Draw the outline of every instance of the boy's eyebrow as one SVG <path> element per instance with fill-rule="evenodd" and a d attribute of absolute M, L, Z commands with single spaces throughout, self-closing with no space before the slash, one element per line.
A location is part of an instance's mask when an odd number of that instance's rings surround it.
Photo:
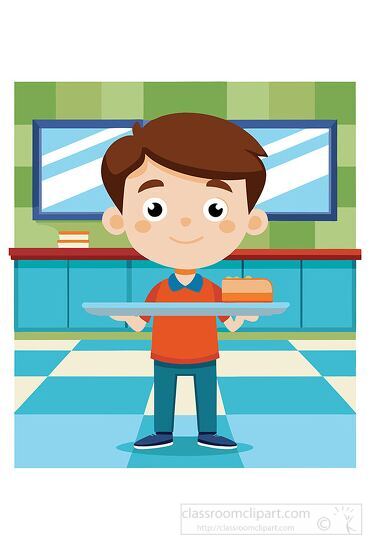
<path fill-rule="evenodd" d="M 138 192 L 139 193 L 147 189 L 149 189 L 155 187 L 162 187 L 165 185 L 164 184 L 161 180 L 153 179 L 145 182 L 139 187 Z"/>
<path fill-rule="evenodd" d="M 222 189 L 232 192 L 232 190 L 230 186 L 225 182 L 223 180 L 215 179 L 211 179 L 213 180 L 209 180 L 206 184 L 207 187 L 213 187 Z"/>

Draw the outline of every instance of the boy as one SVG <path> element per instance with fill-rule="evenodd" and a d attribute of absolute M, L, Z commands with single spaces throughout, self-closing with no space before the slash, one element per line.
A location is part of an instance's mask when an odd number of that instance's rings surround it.
<path fill-rule="evenodd" d="M 204 114 L 178 113 L 160 117 L 141 127 L 137 124 L 133 129 L 133 135 L 119 139 L 109 147 L 102 161 L 102 178 L 106 189 L 115 205 L 105 211 L 102 221 L 108 232 L 118 235 L 126 232 L 133 247 L 148 259 L 174 269 L 174 273 L 151 290 L 147 298 L 149 302 L 200 302 L 221 301 L 221 288 L 195 272 L 199 268 L 211 265 L 227 257 L 239 244 L 246 233 L 253 235 L 261 234 L 268 225 L 267 215 L 254 207 L 264 187 L 266 175 L 260 156 L 267 155 L 256 140 L 241 128 L 226 120 Z M 148 449 L 172 445 L 177 376 L 188 375 L 194 377 L 198 426 L 198 444 L 221 449 L 236 449 L 236 442 L 217 434 L 216 397 L 216 360 L 218 356 L 216 317 L 154 317 L 151 356 L 154 360 L 154 415 L 155 433 L 135 442 L 135 448 Z M 236 331 L 247 320 L 253 323 L 258 317 L 219 317 L 230 331 Z M 112 317 L 127 323 L 135 331 L 142 331 L 151 317 Z"/>

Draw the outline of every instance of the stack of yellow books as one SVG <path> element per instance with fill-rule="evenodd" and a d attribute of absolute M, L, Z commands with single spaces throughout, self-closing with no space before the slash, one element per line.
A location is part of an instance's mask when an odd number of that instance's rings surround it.
<path fill-rule="evenodd" d="M 57 244 L 58 244 L 58 248 L 89 248 L 89 231 L 78 231 L 72 230 L 70 231 L 59 231 L 59 236 Z"/>

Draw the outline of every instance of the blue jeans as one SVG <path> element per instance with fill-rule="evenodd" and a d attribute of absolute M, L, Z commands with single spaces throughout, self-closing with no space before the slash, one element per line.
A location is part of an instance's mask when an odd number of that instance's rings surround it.
<path fill-rule="evenodd" d="M 177 364 L 165 363 L 158 361 L 154 361 L 154 426 L 155 432 L 173 432 L 177 380 L 177 376 L 192 376 L 194 381 L 197 415 L 198 431 L 216 433 L 217 429 L 217 393 L 216 370 L 216 360 L 204 363 L 192 364 Z"/>

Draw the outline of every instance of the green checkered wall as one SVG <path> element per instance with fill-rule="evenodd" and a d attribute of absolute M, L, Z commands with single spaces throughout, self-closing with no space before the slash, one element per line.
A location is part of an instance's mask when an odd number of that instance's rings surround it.
<path fill-rule="evenodd" d="M 109 83 L 61 83 L 15 83 L 15 247 L 56 247 L 57 231 L 64 229 L 86 229 L 90 231 L 91 246 L 106 247 L 122 247 L 130 245 L 126 237 L 114 237 L 105 232 L 100 221 L 36 221 L 32 220 L 32 119 L 88 119 L 153 118 L 166 113 L 181 111 L 201 112 L 232 119 L 336 119 L 338 123 L 338 220 L 334 222 L 270 222 L 268 231 L 258 237 L 246 237 L 240 246 L 247 248 L 355 248 L 355 175 L 355 84 L 346 82 L 284 82 L 262 83 L 189 82 Z"/>

